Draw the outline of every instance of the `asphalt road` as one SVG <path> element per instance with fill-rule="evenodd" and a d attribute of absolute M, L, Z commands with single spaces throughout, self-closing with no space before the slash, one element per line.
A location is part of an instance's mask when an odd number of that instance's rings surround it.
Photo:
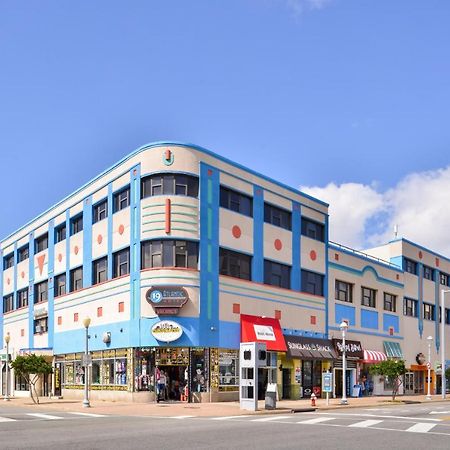
<path fill-rule="evenodd" d="M 165 417 L 145 417 L 103 416 L 89 413 L 50 411 L 36 412 L 36 408 L 6 407 L 0 404 L 0 449 L 148 449 L 297 449 L 301 448 L 340 449 L 428 449 L 433 450 L 450 448 L 450 403 L 434 403 L 430 406 L 425 404 L 323 411 L 313 413 L 279 414 L 258 416 L 206 417 L 185 416 Z"/>

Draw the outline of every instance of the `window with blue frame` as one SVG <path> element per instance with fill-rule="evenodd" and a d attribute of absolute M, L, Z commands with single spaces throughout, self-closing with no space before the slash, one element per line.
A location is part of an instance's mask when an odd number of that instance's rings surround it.
<path fill-rule="evenodd" d="M 418 266 L 417 262 L 407 258 L 404 258 L 404 271 L 412 274 L 417 275 L 417 270 Z"/>
<path fill-rule="evenodd" d="M 323 242 L 325 241 L 325 228 L 324 224 L 315 221 L 308 218 L 302 216 L 301 221 L 301 234 L 307 237 Z"/>
<path fill-rule="evenodd" d="M 376 307 L 376 291 L 377 290 L 366 287 L 362 287 L 361 290 L 361 305 L 374 308 Z"/>
<path fill-rule="evenodd" d="M 403 313 L 405 316 L 414 317 L 418 317 L 418 301 L 410 298 L 405 297 L 403 301 Z"/>
<path fill-rule="evenodd" d="M 3 262 L 3 266 L 4 270 L 5 270 L 14 266 L 14 253 L 12 253 L 4 257 Z"/>
<path fill-rule="evenodd" d="M 157 195 L 182 195 L 192 197 L 198 197 L 198 191 L 199 183 L 198 178 L 194 176 L 176 173 L 164 173 L 162 174 L 153 174 L 142 179 L 141 184 L 141 198 L 144 198 Z"/>
<path fill-rule="evenodd" d="M 306 270 L 301 270 L 301 290 L 314 295 L 323 296 L 324 275 L 313 272 Z"/>
<path fill-rule="evenodd" d="M 13 294 L 10 294 L 3 297 L 3 313 L 6 313 L 14 310 L 14 299 Z"/>
<path fill-rule="evenodd" d="M 440 279 L 440 284 L 442 285 L 449 286 L 449 275 L 445 273 L 441 272 L 440 273 L 439 275 Z"/>
<path fill-rule="evenodd" d="M 385 311 L 396 312 L 396 299 L 397 299 L 396 295 L 384 292 L 384 309 Z"/>
<path fill-rule="evenodd" d="M 55 227 L 55 243 L 57 243 L 62 241 L 66 239 L 66 225 L 67 224 L 63 223 Z"/>
<path fill-rule="evenodd" d="M 35 239 L 35 252 L 36 254 L 47 249 L 48 247 L 48 233 L 45 233 L 45 234 L 36 238 Z"/>
<path fill-rule="evenodd" d="M 70 235 L 74 235 L 82 231 L 83 229 L 83 216 L 84 215 L 80 214 L 70 219 Z"/>
<path fill-rule="evenodd" d="M 115 213 L 122 210 L 126 208 L 130 205 L 130 188 L 128 185 L 127 187 L 117 192 L 113 195 L 113 213 Z"/>
<path fill-rule="evenodd" d="M 434 271 L 431 267 L 424 265 L 423 268 L 423 278 L 426 279 L 433 281 L 434 279 L 434 275 L 433 277 Z"/>
<path fill-rule="evenodd" d="M 424 320 L 428 320 L 433 321 L 435 320 L 435 305 L 423 302 L 423 316 Z"/>
<path fill-rule="evenodd" d="M 248 255 L 243 254 L 239 252 L 233 251 L 227 249 L 219 248 L 219 268 L 220 274 L 242 279 L 249 280 L 251 279 L 251 263 L 252 257 Z"/>
<path fill-rule="evenodd" d="M 104 201 L 99 202 L 93 206 L 93 218 L 92 216 L 93 223 L 96 223 L 106 218 L 107 216 L 107 199 L 103 200 Z"/>
<path fill-rule="evenodd" d="M 289 230 L 291 230 L 291 212 L 277 207 L 268 203 L 264 203 L 264 222 Z"/>
<path fill-rule="evenodd" d="M 22 308 L 28 306 L 28 288 L 24 288 L 26 289 L 19 290 L 17 293 L 17 308 Z"/>
<path fill-rule="evenodd" d="M 267 260 L 264 260 L 264 283 L 270 285 L 276 286 L 288 289 L 290 289 L 290 279 L 291 267 L 287 265 L 282 264 Z"/>
<path fill-rule="evenodd" d="M 29 246 L 28 244 L 18 249 L 18 254 L 17 259 L 18 257 L 18 262 L 21 262 L 27 260 L 29 257 Z"/>
<path fill-rule="evenodd" d="M 251 197 L 244 194 L 222 186 L 220 188 L 220 206 L 227 209 L 237 212 L 247 216 L 252 217 L 253 215 L 253 201 Z"/>

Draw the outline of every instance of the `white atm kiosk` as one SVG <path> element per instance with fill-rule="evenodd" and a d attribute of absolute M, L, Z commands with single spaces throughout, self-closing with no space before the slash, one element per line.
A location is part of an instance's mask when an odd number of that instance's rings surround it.
<path fill-rule="evenodd" d="M 255 411 L 258 409 L 258 368 L 266 366 L 266 344 L 257 342 L 240 343 L 240 376 L 239 387 L 240 409 Z"/>

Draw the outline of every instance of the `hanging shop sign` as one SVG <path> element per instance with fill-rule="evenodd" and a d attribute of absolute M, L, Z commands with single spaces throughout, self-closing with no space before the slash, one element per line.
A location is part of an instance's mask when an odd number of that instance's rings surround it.
<path fill-rule="evenodd" d="M 146 292 L 146 298 L 148 302 L 154 309 L 157 315 L 177 315 L 182 306 L 189 300 L 188 292 L 183 287 L 173 286 L 154 286 Z"/>
<path fill-rule="evenodd" d="M 286 335 L 284 336 L 288 352 L 288 356 L 292 358 L 308 359 L 329 360 L 337 359 L 337 356 L 335 352 L 331 341 L 329 340 L 298 336 Z"/>
<path fill-rule="evenodd" d="M 177 323 L 173 321 L 169 321 L 163 320 L 165 321 L 160 321 L 156 323 L 152 326 L 151 330 L 152 336 L 159 341 L 164 342 L 171 342 L 175 341 L 181 337 L 183 333 L 182 327 Z"/>
<path fill-rule="evenodd" d="M 34 319 L 41 318 L 48 316 L 48 313 L 47 308 L 35 308 L 34 311 Z"/>
<path fill-rule="evenodd" d="M 422 353 L 418 353 L 415 358 L 417 363 L 417 364 L 422 365 L 426 362 L 426 358 L 424 354 Z"/>
<path fill-rule="evenodd" d="M 345 348 L 346 356 L 350 358 L 363 359 L 364 357 L 364 352 L 360 341 L 346 340 Z M 342 340 L 338 339 L 333 339 L 333 344 L 340 358 L 342 356 L 343 350 Z"/>

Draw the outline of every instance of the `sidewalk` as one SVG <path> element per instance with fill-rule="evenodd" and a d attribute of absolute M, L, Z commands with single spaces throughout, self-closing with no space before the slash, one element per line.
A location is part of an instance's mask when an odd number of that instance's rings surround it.
<path fill-rule="evenodd" d="M 40 398 L 40 405 L 34 405 L 30 398 L 15 398 L 8 402 L 1 402 L 4 407 L 34 407 L 40 410 L 65 411 L 127 416 L 197 416 L 201 417 L 220 416 L 231 416 L 255 414 L 266 414 L 289 413 L 293 410 L 311 408 L 311 400 L 287 400 L 277 401 L 277 410 L 264 410 L 264 401 L 259 401 L 259 410 L 255 412 L 240 410 L 238 402 L 198 403 L 130 403 L 95 401 L 91 403 L 91 408 L 83 408 L 82 402 L 78 400 Z M 316 408 L 320 410 L 347 409 L 361 407 L 386 407 L 399 405 L 410 402 L 417 403 L 431 403 L 443 401 L 440 395 L 434 395 L 431 400 L 427 400 L 423 394 L 414 396 L 403 396 L 397 397 L 396 402 L 392 404 L 391 397 L 374 397 L 348 398 L 349 405 L 340 405 L 340 399 L 331 399 L 327 407 L 325 399 L 317 399 Z M 446 401 L 450 403 L 450 395 Z"/>

